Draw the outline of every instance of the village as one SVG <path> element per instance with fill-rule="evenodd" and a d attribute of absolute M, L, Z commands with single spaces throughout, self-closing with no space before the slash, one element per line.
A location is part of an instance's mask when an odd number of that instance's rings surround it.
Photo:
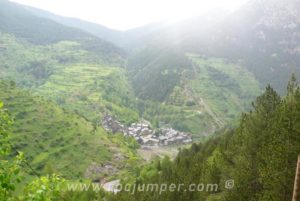
<path fill-rule="evenodd" d="M 186 133 L 178 131 L 172 128 L 161 128 L 156 130 L 152 130 L 150 122 L 144 120 L 137 123 L 132 123 L 130 127 L 125 126 L 113 117 L 109 115 L 105 115 L 102 121 L 102 125 L 105 130 L 112 133 L 121 133 L 125 136 L 130 136 L 135 138 L 139 144 L 145 147 L 161 146 L 176 145 L 187 144 L 192 142 L 192 139 L 190 135 Z"/>

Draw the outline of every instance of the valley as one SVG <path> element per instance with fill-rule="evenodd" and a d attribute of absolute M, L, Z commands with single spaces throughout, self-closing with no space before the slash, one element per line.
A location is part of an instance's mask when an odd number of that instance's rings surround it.
<path fill-rule="evenodd" d="M 138 153 L 147 153 L 142 155 L 162 156 L 166 153 L 171 156 L 178 151 L 165 151 L 158 148 L 149 148 L 150 154 L 144 149 L 136 150 L 140 142 L 142 147 L 148 144 L 155 145 L 161 145 L 184 144 L 203 140 L 232 121 L 238 118 L 239 111 L 246 110 L 250 100 L 260 93 L 259 85 L 252 74 L 241 65 L 229 62 L 222 59 L 205 57 L 194 53 L 183 53 L 179 51 L 170 51 L 169 48 L 158 51 L 152 48 L 130 56 L 126 58 L 120 49 L 108 43 L 103 46 L 104 42 L 91 35 L 78 31 L 71 34 L 74 29 L 65 26 L 62 34 L 41 42 L 41 36 L 27 28 L 42 20 L 52 26 L 62 27 L 62 25 L 35 16 L 36 12 L 18 5 L 1 3 L 9 9 L 17 9 L 19 12 L 13 12 L 14 17 L 21 20 L 12 22 L 25 31 L 17 32 L 10 28 L 8 22 L 11 18 L 10 13 L 2 12 L 3 20 L 7 18 L 7 22 L 1 24 L 0 44 L 2 44 L 0 59 L 1 78 L 16 83 L 18 89 L 45 103 L 49 102 L 59 110 L 67 112 L 77 118 L 81 118 L 88 126 L 85 131 L 70 132 L 70 137 L 73 141 L 60 139 L 56 149 L 52 142 L 36 139 L 40 149 L 36 151 L 27 145 L 28 139 L 34 137 L 30 133 L 49 137 L 48 132 L 55 136 L 62 130 L 43 132 L 51 125 L 61 127 L 55 123 L 41 124 L 39 130 L 35 124 L 28 128 L 27 133 L 15 132 L 15 142 L 18 149 L 29 152 L 28 159 L 42 173 L 46 167 L 45 161 L 56 170 L 61 173 L 68 173 L 67 178 L 80 178 L 89 175 L 85 178 L 96 179 L 103 177 L 113 177 L 120 171 L 130 171 L 142 158 Z M 107 129 L 103 129 L 102 121 L 108 114 L 119 120 L 128 129 L 134 129 L 129 126 L 143 119 L 149 120 L 149 136 L 143 135 L 131 135 L 129 131 L 116 130 L 129 136 L 129 140 L 118 135 L 114 136 L 110 135 Z M 88 150 L 90 156 L 86 155 L 87 163 L 81 163 L 82 167 L 73 172 L 69 170 L 73 163 L 64 164 L 60 162 L 76 154 L 74 161 Z M 82 154 L 67 152 L 77 147 L 79 142 L 93 147 L 93 151 L 86 147 L 85 151 L 76 150 Z M 119 165 L 125 162 L 114 158 L 116 154 L 125 160 L 129 160 L 133 167 L 127 168 Z M 29 122 L 33 120 L 25 115 L 19 119 Z M 48 26 L 41 26 L 39 31 L 48 31 Z M 105 165 L 112 166 L 114 171 L 106 170 Z M 6 95 L 2 94 L 1 100 L 6 104 Z M 69 156 L 58 157 L 58 153 L 65 153 Z M 16 128 L 24 128 L 23 124 L 15 124 Z M 28 27 L 20 27 L 21 22 L 25 23 Z M 80 139 L 82 134 L 87 140 Z M 94 45 L 87 41 L 94 41 Z M 47 122 L 47 115 L 43 120 Z M 31 111 L 30 115 L 35 116 Z M 65 36 L 70 33 L 70 37 Z M 92 154 L 97 152 L 102 154 Z"/>
<path fill-rule="evenodd" d="M 287 6 L 282 4 L 286 13 L 278 12 L 277 0 L 251 0 L 235 12 L 206 15 L 170 24 L 156 23 L 124 31 L 113 30 L 100 25 L 82 20 L 60 16 L 43 10 L 5 0 L 0 0 L 0 183 L 0 201 L 13 197 L 12 201 L 91 200 L 123 201 L 158 200 L 192 200 L 199 199 L 208 201 L 239 200 L 290 200 L 294 161 L 299 151 L 299 87 L 296 77 L 300 77 L 299 59 L 300 7 L 296 0 L 288 0 Z M 154 192 L 138 192 L 132 195 L 123 190 L 115 194 L 109 192 L 114 184 L 147 184 L 152 182 L 159 184 L 169 183 L 186 184 L 204 182 L 217 184 L 222 186 L 216 193 L 180 191 L 159 195 Z M 60 183 L 104 184 L 104 189 L 73 192 L 55 186 Z M 236 180 L 238 188 L 229 191 L 223 188 L 223 183 L 232 178 Z M 29 199 L 42 191 L 43 199 Z M 285 176 L 271 177 L 282 172 Z M 52 195 L 57 198 L 45 199 Z M 272 11 L 264 8 L 271 7 Z"/>

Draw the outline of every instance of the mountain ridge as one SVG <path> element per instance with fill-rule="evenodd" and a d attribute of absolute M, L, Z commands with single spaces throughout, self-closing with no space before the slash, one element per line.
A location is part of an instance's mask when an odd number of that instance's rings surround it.
<path fill-rule="evenodd" d="M 7 1 L 1 1 L 0 14 L 1 15 L 0 28 L 2 32 L 6 32 L 15 35 L 24 39 L 32 43 L 39 45 L 45 45 L 54 43 L 65 40 L 71 40 L 81 42 L 83 47 L 91 51 L 98 51 L 96 52 L 113 56 L 113 54 L 118 54 L 123 57 L 125 55 L 124 51 L 112 44 L 85 32 L 71 27 L 67 27 L 61 24 L 45 18 L 41 18 L 37 17 L 27 10 L 25 6 Z"/>

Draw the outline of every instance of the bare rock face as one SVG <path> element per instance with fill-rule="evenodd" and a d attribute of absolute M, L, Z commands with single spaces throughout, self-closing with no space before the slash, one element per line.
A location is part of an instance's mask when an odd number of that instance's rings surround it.
<path fill-rule="evenodd" d="M 127 132 L 127 128 L 116 119 L 113 117 L 109 115 L 108 115 L 104 116 L 104 117 L 102 121 L 102 125 L 105 130 L 109 132 L 115 133 L 119 132 L 122 133 Z"/>
<path fill-rule="evenodd" d="M 257 25 L 264 25 L 264 26 L 276 29 L 281 29 L 279 28 L 288 29 L 294 29 L 298 26 L 300 22 L 299 1 L 291 0 L 257 0 L 253 2 L 255 3 L 254 4 L 262 9 L 263 13 L 260 20 L 257 23 Z"/>

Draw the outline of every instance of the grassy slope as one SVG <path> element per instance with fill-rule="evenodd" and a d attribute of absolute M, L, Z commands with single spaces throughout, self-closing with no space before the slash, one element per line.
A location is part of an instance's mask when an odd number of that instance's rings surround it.
<path fill-rule="evenodd" d="M 100 129 L 94 130 L 91 124 L 75 114 L 66 111 L 51 102 L 46 102 L 41 98 L 30 96 L 28 93 L 18 89 L 11 85 L 2 82 L 0 86 L 0 97 L 10 112 L 14 120 L 12 142 L 17 150 L 24 151 L 29 161 L 38 171 L 42 171 L 49 164 L 56 170 L 66 176 L 72 178 L 80 177 L 84 173 L 86 166 L 93 161 L 102 162 L 110 160 L 111 154 L 105 146 L 105 133 Z"/>
<path fill-rule="evenodd" d="M 54 44 L 41 46 L 32 44 L 8 34 L 0 33 L 0 43 L 6 47 L 0 49 L 0 75 L 1 79 L 13 80 L 20 86 L 30 89 L 29 93 L 16 89 L 1 90 L 0 99 L 3 99 L 16 118 L 13 134 L 16 146 L 27 154 L 29 159 L 39 171 L 43 171 L 48 162 L 55 169 L 68 177 L 75 178 L 82 177 L 85 170 L 91 162 L 101 163 L 110 161 L 120 168 L 126 164 L 138 159 L 134 150 L 129 147 L 126 139 L 116 140 L 119 136 L 110 136 L 94 123 L 100 121 L 103 114 L 107 111 L 119 116 L 125 123 L 138 119 L 138 114 L 132 109 L 134 105 L 125 75 L 125 71 L 121 68 L 113 67 L 103 58 L 82 48 L 78 42 L 64 41 Z M 115 160 L 114 155 L 120 152 L 125 157 L 125 161 Z M 43 99 L 36 96 L 44 95 Z M 35 93 L 34 98 L 29 94 Z M 49 99 L 49 101 L 42 100 Z"/>
<path fill-rule="evenodd" d="M 79 64 L 66 66 L 60 68 L 51 75 L 47 81 L 37 89 L 37 94 L 45 96 L 56 101 L 65 107 L 72 110 L 76 111 L 90 121 L 99 123 L 104 113 L 109 111 L 118 116 L 121 121 L 128 123 L 138 120 L 138 114 L 134 110 L 135 107 L 128 84 L 126 80 L 125 73 L 123 69 L 115 67 L 107 67 L 99 65 Z"/>
<path fill-rule="evenodd" d="M 55 104 L 40 97 L 32 96 L 26 91 L 16 88 L 13 84 L 6 82 L 0 82 L 0 98 L 4 103 L 7 109 L 9 110 L 14 121 L 11 140 L 16 150 L 25 152 L 28 162 L 39 172 L 44 174 L 49 171 L 53 171 L 59 173 L 68 178 L 74 179 L 83 178 L 86 170 L 92 163 L 101 164 L 106 164 L 109 162 L 119 169 L 122 169 L 122 173 L 129 171 L 140 163 L 140 160 L 135 149 L 137 145 L 131 138 L 125 138 L 120 135 L 109 135 L 100 127 L 95 128 L 92 124 L 74 113 L 64 109 Z M 101 173 L 92 176 L 92 178 L 97 178 L 107 176 Z M 115 158 L 120 155 L 123 159 Z"/>
<path fill-rule="evenodd" d="M 173 112 L 167 113 L 164 114 L 169 115 L 171 124 L 188 130 L 196 136 L 203 134 L 210 133 L 216 129 L 236 119 L 237 119 L 239 113 L 248 109 L 250 105 L 250 101 L 256 97 L 260 92 L 259 83 L 255 80 L 254 76 L 241 65 L 229 62 L 223 59 L 217 58 L 205 58 L 198 55 L 191 54 L 187 54 L 187 57 L 192 61 L 193 69 L 186 69 L 182 74 L 180 83 L 174 88 L 172 93 L 165 102 L 162 107 L 174 108 Z M 161 113 L 157 113 L 158 118 L 163 119 L 167 117 L 158 116 Z"/>
<path fill-rule="evenodd" d="M 189 82 L 189 83 L 195 95 L 202 98 L 217 116 L 227 122 L 236 118 L 239 113 L 250 107 L 250 101 L 254 99 L 261 91 L 259 86 L 259 82 L 255 79 L 253 74 L 249 72 L 246 68 L 239 64 L 230 62 L 219 58 L 206 58 L 190 54 L 189 56 L 194 65 L 193 78 Z"/>
<path fill-rule="evenodd" d="M 82 49 L 80 43 L 69 41 L 61 41 L 57 43 L 49 45 L 36 45 L 29 43 L 22 39 L 14 37 L 13 35 L 0 33 L 0 44 L 5 47 L 5 49 L 1 48 L 0 61 L 1 77 L 5 77 L 13 79 L 22 86 L 29 87 L 35 87 L 41 84 L 61 65 L 66 65 L 79 62 L 98 63 L 105 63 L 104 59 L 91 52 Z"/>
<path fill-rule="evenodd" d="M 134 109 L 134 99 L 129 86 L 124 69 L 117 67 L 112 67 L 113 64 L 109 63 L 104 59 L 91 52 L 82 49 L 79 43 L 70 41 L 62 41 L 55 44 L 44 46 L 34 45 L 23 40 L 14 37 L 8 34 L 0 34 L 0 44 L 5 44 L 6 49 L 1 49 L 0 60 L 1 77 L 14 80 L 18 85 L 30 88 L 38 95 L 41 94 L 50 99 L 70 109 L 75 110 L 81 115 L 94 122 L 99 122 L 104 112 L 110 112 L 120 117 L 120 119 L 126 123 L 134 121 L 138 118 L 138 114 Z"/>

